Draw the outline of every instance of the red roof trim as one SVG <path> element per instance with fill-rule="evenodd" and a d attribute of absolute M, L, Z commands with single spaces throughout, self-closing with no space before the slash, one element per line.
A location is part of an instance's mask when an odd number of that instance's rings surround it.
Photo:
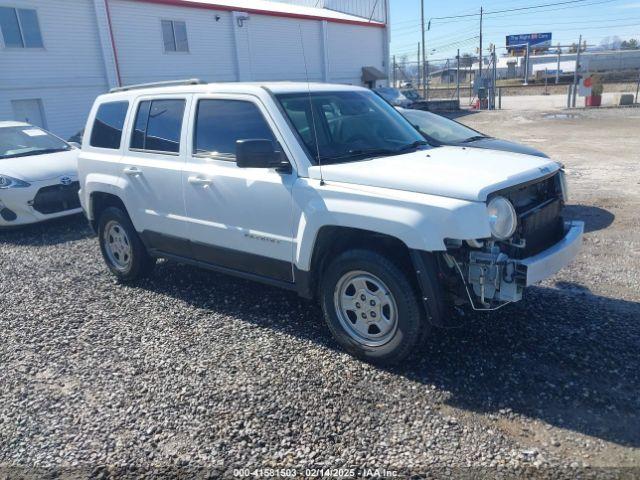
<path fill-rule="evenodd" d="M 137 0 L 143 2 L 168 5 L 192 8 L 198 8 L 211 10 L 228 11 L 239 11 L 251 13 L 279 17 L 292 18 L 330 22 L 363 26 L 385 28 L 386 24 L 378 22 L 369 22 L 365 20 L 361 21 L 310 15 L 285 12 L 280 12 L 267 10 L 235 7 L 235 6 L 212 4 L 213 3 L 196 2 L 180 0 Z"/>
<path fill-rule="evenodd" d="M 105 0 L 104 4 L 105 4 L 109 33 L 110 40 L 114 57 L 114 60 L 117 78 L 118 83 L 118 87 L 122 87 L 122 80 L 118 56 L 118 53 L 114 39 L 114 35 L 113 31 L 109 0 Z"/>

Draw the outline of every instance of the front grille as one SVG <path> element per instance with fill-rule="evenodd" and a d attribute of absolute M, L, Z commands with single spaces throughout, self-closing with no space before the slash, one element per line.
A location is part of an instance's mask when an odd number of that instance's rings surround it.
<path fill-rule="evenodd" d="M 74 182 L 68 185 L 55 185 L 44 187 L 38 190 L 33 202 L 33 208 L 37 211 L 43 214 L 51 214 L 65 211 L 80 208 L 80 202 L 78 192 L 80 187 L 78 182 Z"/>
<path fill-rule="evenodd" d="M 518 248 L 511 246 L 505 247 L 506 252 L 513 258 L 525 258 L 538 254 L 561 240 L 564 234 L 564 223 L 561 213 L 564 205 L 558 175 L 556 174 L 539 181 L 517 186 L 499 193 L 507 198 L 512 202 L 518 216 L 518 228 L 513 239 L 514 244 L 524 244 L 524 248 Z"/>
<path fill-rule="evenodd" d="M 564 222 L 561 215 L 562 203 L 561 199 L 553 199 L 519 216 L 519 224 L 518 235 L 525 240 L 525 249 L 520 249 L 522 258 L 525 258 L 537 254 L 555 244 L 563 237 L 564 231 Z"/>

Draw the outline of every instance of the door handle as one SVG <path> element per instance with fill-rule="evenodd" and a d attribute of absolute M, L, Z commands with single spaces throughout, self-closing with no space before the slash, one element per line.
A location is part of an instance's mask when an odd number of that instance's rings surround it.
<path fill-rule="evenodd" d="M 188 178 L 188 182 L 193 185 L 206 187 L 212 184 L 212 181 L 213 180 L 198 176 L 191 176 L 189 177 Z"/>
<path fill-rule="evenodd" d="M 123 170 L 124 173 L 128 175 L 133 176 L 141 175 L 142 173 L 142 171 L 136 167 L 125 167 Z"/>

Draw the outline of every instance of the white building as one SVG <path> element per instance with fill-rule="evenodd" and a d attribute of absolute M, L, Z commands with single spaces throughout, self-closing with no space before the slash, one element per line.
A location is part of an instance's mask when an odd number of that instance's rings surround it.
<path fill-rule="evenodd" d="M 187 78 L 197 78 L 213 82 L 265 80 L 320 81 L 364 85 L 383 82 L 388 75 L 389 34 L 388 29 L 388 1 L 378 0 L 100 0 L 0 0 L 0 119 L 26 120 L 67 138 L 81 129 L 95 97 L 115 86 Z"/>

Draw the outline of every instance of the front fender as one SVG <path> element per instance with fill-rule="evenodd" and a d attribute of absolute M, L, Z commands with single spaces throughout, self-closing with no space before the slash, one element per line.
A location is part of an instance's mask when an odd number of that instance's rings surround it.
<path fill-rule="evenodd" d="M 401 240 L 410 249 L 426 251 L 445 251 L 445 238 L 464 239 L 487 238 L 490 234 L 485 203 L 372 187 L 330 182 L 320 186 L 318 181 L 307 179 L 300 179 L 293 188 L 295 216 L 297 220 L 295 263 L 299 270 L 309 271 L 315 243 L 321 228 L 327 226 L 349 227 L 384 234 Z"/>

